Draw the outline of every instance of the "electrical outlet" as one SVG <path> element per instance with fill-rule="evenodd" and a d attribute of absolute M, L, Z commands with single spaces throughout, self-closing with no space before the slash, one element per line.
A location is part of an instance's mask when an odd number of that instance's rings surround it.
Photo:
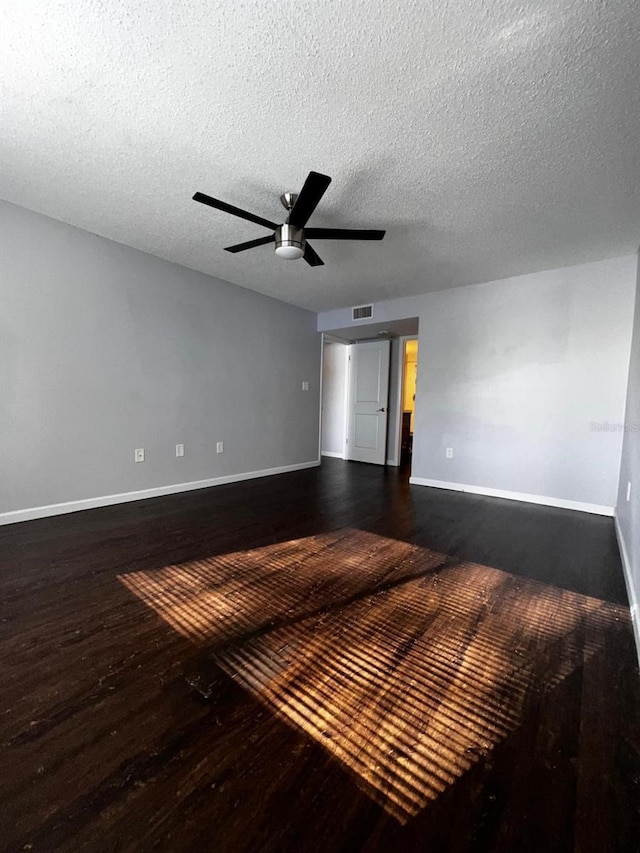
<path fill-rule="evenodd" d="M 309 391 L 309 382 L 307 381 L 302 381 L 302 390 L 305 391 Z"/>
<path fill-rule="evenodd" d="M 446 458 L 450 459 L 453 458 L 453 448 L 449 448 L 451 447 L 447 448 L 446 449 Z"/>
<path fill-rule="evenodd" d="M 631 481 L 628 481 L 627 485 L 626 498 L 627 502 L 629 502 L 631 498 Z"/>
<path fill-rule="evenodd" d="M 145 453 L 144 448 L 137 448 L 139 449 L 135 449 L 134 455 L 134 459 L 136 463 L 144 462 L 145 458 Z"/>
<path fill-rule="evenodd" d="M 224 449 L 224 446 L 222 441 L 218 441 L 216 445 L 216 452 L 218 453 L 222 453 Z"/>
<path fill-rule="evenodd" d="M 176 444 L 176 457 L 183 457 L 185 452 L 184 449 L 184 444 Z"/>

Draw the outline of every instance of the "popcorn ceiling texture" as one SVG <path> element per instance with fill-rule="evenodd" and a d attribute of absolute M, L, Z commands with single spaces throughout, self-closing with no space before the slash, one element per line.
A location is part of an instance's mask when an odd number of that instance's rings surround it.
<path fill-rule="evenodd" d="M 1 197 L 142 250 L 315 311 L 424 292 L 631 253 L 638 249 L 640 229 L 640 17 L 637 0 L 541 0 L 534 5 L 506 0 L 407 0 L 206 2 L 202 0 L 36 0 L 6 5 L 1 23 L 3 64 Z M 320 268 L 279 260 L 269 246 L 233 257 L 222 247 L 268 233 L 261 228 L 191 201 L 196 189 L 278 221 L 285 217 L 277 197 L 285 190 L 298 190 L 310 168 L 331 175 L 334 180 L 310 225 L 388 228 L 383 243 L 314 243 L 327 265 Z"/>

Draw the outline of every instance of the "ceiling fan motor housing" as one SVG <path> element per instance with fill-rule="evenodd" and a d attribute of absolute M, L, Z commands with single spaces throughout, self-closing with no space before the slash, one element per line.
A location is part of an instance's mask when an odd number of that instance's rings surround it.
<path fill-rule="evenodd" d="M 278 256 L 288 259 L 296 259 L 302 257 L 304 253 L 305 242 L 303 229 L 285 223 L 279 226 L 275 230 L 275 250 Z"/>

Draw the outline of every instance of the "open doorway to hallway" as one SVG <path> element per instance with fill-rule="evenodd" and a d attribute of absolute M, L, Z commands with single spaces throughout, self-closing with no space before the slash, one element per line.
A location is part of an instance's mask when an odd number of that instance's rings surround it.
<path fill-rule="evenodd" d="M 323 354 L 321 455 L 348 460 L 366 461 L 401 468 L 409 476 L 415 422 L 418 328 L 417 317 L 385 323 L 366 324 L 354 322 L 353 327 L 326 332 L 323 337 Z M 374 377 L 372 367 L 363 382 L 366 400 L 374 408 L 363 412 L 362 401 L 364 395 L 355 389 L 360 368 L 373 360 L 374 354 L 387 348 L 389 365 Z M 366 437 L 376 438 L 377 453 L 363 454 L 357 446 Z M 388 393 L 379 386 L 388 385 Z M 378 412 L 385 410 L 383 418 Z"/>
<path fill-rule="evenodd" d="M 401 361 L 402 377 L 401 381 L 402 395 L 400 430 L 400 466 L 411 466 L 415 420 L 415 407 L 417 384 L 418 352 L 418 338 L 401 339 L 402 348 Z"/>

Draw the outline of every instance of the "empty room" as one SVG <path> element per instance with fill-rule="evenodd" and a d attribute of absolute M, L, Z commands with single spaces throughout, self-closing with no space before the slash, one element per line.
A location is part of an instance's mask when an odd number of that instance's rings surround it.
<path fill-rule="evenodd" d="M 26 0 L 3 10 L 0 210 L 0 851 L 150 851 L 234 853 L 435 852 L 638 853 L 640 830 L 640 15 L 635 0 L 408 2 L 269 2 Z"/>

